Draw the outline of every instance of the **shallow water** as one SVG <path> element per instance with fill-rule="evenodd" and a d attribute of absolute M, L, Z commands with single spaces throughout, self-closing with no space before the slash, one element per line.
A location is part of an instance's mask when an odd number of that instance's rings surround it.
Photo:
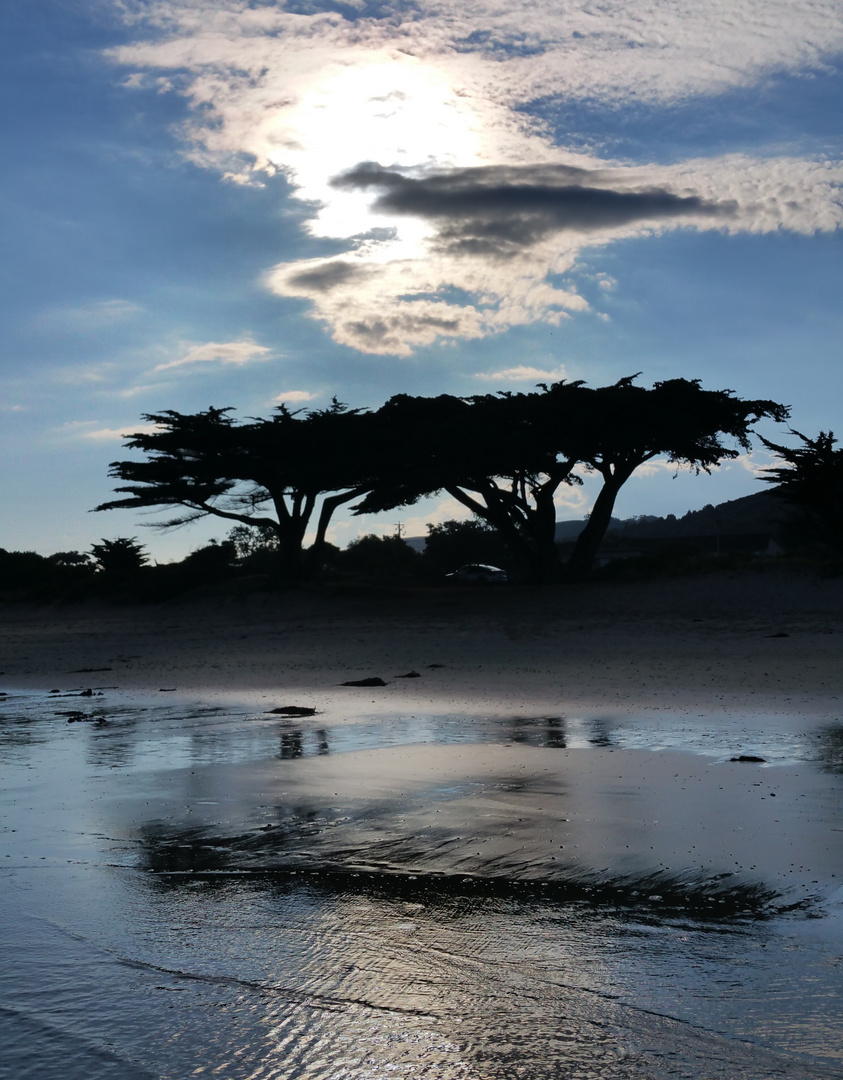
<path fill-rule="evenodd" d="M 306 719 L 272 717 L 249 708 L 132 698 L 104 688 L 101 698 L 15 693 L 0 703 L 0 769 L 3 775 L 0 917 L 0 1076 L 84 1078 L 432 1077 L 745 1078 L 843 1076 L 843 908 L 837 884 L 843 874 L 842 727 L 794 717 L 557 716 L 377 715 L 331 711 Z M 657 765 L 667 794 L 654 796 L 641 781 Z M 768 766 L 729 763 L 740 752 L 764 756 Z"/>

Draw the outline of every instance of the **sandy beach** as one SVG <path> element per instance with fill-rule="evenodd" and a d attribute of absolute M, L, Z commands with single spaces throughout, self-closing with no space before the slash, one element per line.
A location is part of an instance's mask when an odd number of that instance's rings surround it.
<path fill-rule="evenodd" d="M 606 1078 L 843 1076 L 843 1033 L 837 965 L 843 955 L 843 662 L 843 581 L 757 573 L 619 586 L 405 593 L 212 597 L 153 607 L 13 607 L 0 611 L 3 764 L 8 777 L 3 859 L 12 922 L 39 912 L 31 940 L 48 951 L 46 924 L 176 981 L 227 978 L 241 995 L 265 995 L 282 980 L 286 997 L 273 1014 L 273 1032 L 294 1025 L 296 1046 L 317 1042 L 293 1069 L 281 1035 L 249 1064 L 243 1050 L 195 1040 L 203 1024 L 191 1013 L 167 1014 L 194 1048 L 168 1070 L 149 1047 L 115 1036 L 123 1077 L 129 1060 L 145 1062 L 143 1076 L 185 1078 L 199 1065 L 228 1076 L 369 1076 L 407 1066 L 436 1077 L 587 1076 Z M 258 942 L 268 890 L 297 913 L 276 942 Z M 510 1021 L 523 1008 L 541 1016 L 527 1046 Z M 391 1021 L 411 1014 L 427 1034 L 396 1034 Z M 164 923 L 147 926 L 137 898 L 163 912 Z M 565 1015 L 571 1037 L 561 1046 L 552 1028 Z M 90 905 L 91 881 L 110 901 Z M 84 1051 L 78 1075 L 96 1076 Z M 21 986 L 34 976 L 20 954 Z M 386 685 L 342 686 L 371 677 Z M 374 1060 L 358 1048 L 374 1039 Z"/>
<path fill-rule="evenodd" d="M 5 685 L 33 688 L 102 683 L 151 693 L 170 686 L 188 694 L 304 694 L 313 704 L 360 699 L 360 692 L 337 689 L 343 681 L 375 676 L 389 683 L 371 701 L 393 707 L 413 701 L 450 708 L 512 709 L 528 701 L 536 708 L 669 708 L 682 710 L 743 708 L 805 710 L 828 716 L 839 711 L 843 687 L 843 580 L 769 572 L 715 575 L 634 585 L 572 586 L 545 591 L 445 590 L 369 595 L 295 594 L 212 599 L 145 607 L 68 605 L 61 607 L 5 606 L 0 612 L 0 672 Z M 421 679 L 395 679 L 414 669 Z"/>

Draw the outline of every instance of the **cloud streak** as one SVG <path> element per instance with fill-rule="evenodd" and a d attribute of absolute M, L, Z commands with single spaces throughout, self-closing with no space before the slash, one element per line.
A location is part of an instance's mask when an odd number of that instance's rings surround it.
<path fill-rule="evenodd" d="M 553 382 L 566 379 L 567 375 L 565 367 L 561 365 L 555 369 L 546 370 L 527 365 L 519 365 L 491 373 L 476 373 L 474 377 L 483 381 L 498 382 L 531 382 L 537 384 L 541 382 Z"/>
<path fill-rule="evenodd" d="M 268 347 L 259 345 L 250 340 L 218 343 L 214 342 L 191 346 L 180 358 L 157 365 L 151 370 L 155 373 L 198 365 L 213 364 L 243 366 L 256 360 L 266 359 L 271 351 Z"/>

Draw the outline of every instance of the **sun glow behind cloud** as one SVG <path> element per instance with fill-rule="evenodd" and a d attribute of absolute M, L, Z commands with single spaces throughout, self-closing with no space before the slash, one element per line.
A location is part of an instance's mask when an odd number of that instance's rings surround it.
<path fill-rule="evenodd" d="M 339 343 L 367 352 L 402 355 L 440 339 L 477 338 L 538 320 L 557 324 L 591 309 L 572 282 L 581 250 L 678 228 L 754 232 L 831 230 L 843 223 L 841 164 L 791 156 L 721 156 L 658 166 L 609 161 L 558 145 L 528 107 L 542 99 L 665 102 L 752 84 L 775 72 L 815 67 L 843 46 L 843 22 L 828 3 L 753 0 L 700 5 L 689 0 L 613 0 L 597 8 L 580 0 L 561 6 L 537 0 L 520 5 L 430 2 L 406 10 L 397 5 L 347 18 L 333 11 L 293 13 L 273 4 L 250 6 L 237 0 L 157 0 L 128 9 L 155 26 L 148 40 L 113 50 L 112 59 L 132 69 L 127 85 L 151 84 L 186 95 L 195 113 L 185 132 L 189 157 L 239 184 L 255 184 L 281 172 L 310 211 L 308 232 L 346 245 L 341 255 L 279 263 L 265 273 L 265 286 L 278 296 L 303 298 Z M 471 210 L 472 198 L 484 204 L 482 214 Z"/>

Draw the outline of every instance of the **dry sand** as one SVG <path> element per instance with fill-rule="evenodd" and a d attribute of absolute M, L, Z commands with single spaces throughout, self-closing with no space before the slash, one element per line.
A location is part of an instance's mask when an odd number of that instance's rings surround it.
<path fill-rule="evenodd" d="M 229 695 L 238 700 L 271 695 L 318 707 L 432 707 L 506 712 L 517 708 L 638 710 L 657 707 L 683 711 L 751 709 L 838 715 L 843 687 L 843 580 L 760 572 L 748 574 L 719 574 L 650 584 L 559 587 L 545 592 L 518 589 L 447 591 L 373 595 L 286 595 L 212 599 L 144 607 L 68 605 L 36 607 L 5 605 L 0 611 L 0 686 L 32 689 L 103 684 L 141 691 L 172 689 L 195 697 Z M 369 676 L 382 677 L 389 685 L 374 691 L 338 687 L 344 681 Z M 412 669 L 421 673 L 418 679 L 394 679 Z"/>

